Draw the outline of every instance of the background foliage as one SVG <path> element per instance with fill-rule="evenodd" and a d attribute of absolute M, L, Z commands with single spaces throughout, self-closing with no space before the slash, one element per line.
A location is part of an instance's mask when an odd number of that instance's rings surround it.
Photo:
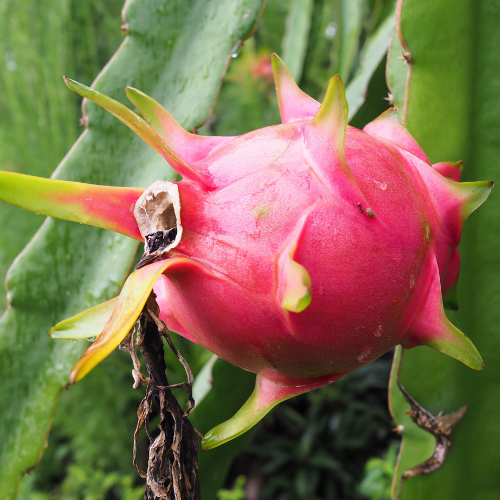
<path fill-rule="evenodd" d="M 65 91 L 61 85 L 63 74 L 73 75 L 80 81 L 90 83 L 119 46 L 123 38 L 119 26 L 122 0 L 93 0 L 82 2 L 75 0 L 51 0 L 45 3 L 30 1 L 15 2 L 10 1 L 0 2 L 0 169 L 49 177 L 80 134 L 78 123 L 81 113 L 77 96 Z M 8 267 L 40 226 L 44 218 L 2 203 L 0 214 L 0 280 L 4 281 Z M 6 310 L 6 296 L 1 294 L 0 311 Z"/>
<path fill-rule="evenodd" d="M 387 408 L 386 391 L 390 361 L 389 355 L 331 385 L 281 404 L 266 417 L 252 437 L 250 433 L 214 451 L 201 454 L 200 463 L 205 499 L 261 500 L 388 499 L 398 445 Z M 330 77 L 339 72 L 348 88 L 351 124 L 361 128 L 388 107 L 384 52 L 388 44 L 394 6 L 393 0 L 269 0 L 255 35 L 236 49 L 213 113 L 199 134 L 234 135 L 280 122 L 269 61 L 272 51 L 281 54 L 305 92 L 320 100 Z M 61 77 L 63 73 L 89 85 L 121 43 L 121 0 L 51 0 L 45 3 L 25 0 L 0 2 L 0 169 L 49 176 L 78 136 L 79 103 L 77 96 L 64 88 Z M 140 393 L 131 389 L 130 363 L 126 354 L 116 351 L 79 383 L 62 393 L 46 449 L 38 467 L 23 479 L 17 498 L 24 500 L 134 500 L 142 497 L 142 482 L 131 465 L 132 436 Z M 250 392 L 253 381 L 244 373 L 231 372 L 240 389 L 223 386 L 228 368 L 221 360 L 214 366 L 212 391 L 192 415 L 201 431 L 231 415 L 232 408 L 213 405 L 231 394 L 235 410 Z M 4 277 L 10 264 L 44 219 L 2 204 L 0 212 L 0 277 Z M 462 156 L 452 147 L 442 159 L 437 152 L 435 136 L 449 125 L 446 105 L 437 132 L 427 128 L 433 117 L 419 114 L 427 98 L 409 113 L 409 126 L 434 161 L 481 158 L 481 148 Z M 441 9 L 442 20 L 434 12 L 416 31 L 416 43 L 428 43 L 426 50 L 430 51 L 449 11 L 459 20 L 470 14 L 470 2 L 459 1 L 462 10 L 442 0 L 433 2 Z M 453 101 L 454 95 L 479 89 L 485 97 L 493 95 L 486 84 L 495 78 L 477 64 L 469 67 L 469 80 L 443 96 Z M 178 337 L 175 341 L 197 375 L 211 354 Z M 479 30 L 468 25 L 460 32 L 470 61 L 473 41 Z M 431 92 L 436 106 L 444 100 L 436 91 L 438 83 L 425 81 L 425 64 L 421 92 Z M 492 121 L 484 113 L 475 112 L 474 138 L 481 138 L 481 128 Z M 169 381 L 182 381 L 184 371 L 169 357 Z M 490 38 L 481 36 L 485 69 L 492 66 L 486 55 L 494 52 Z M 469 232 L 466 259 L 478 255 L 476 237 Z M 482 168 L 467 178 L 492 178 L 493 172 Z M 463 320 L 473 329 L 476 311 L 469 308 Z M 393 82 L 393 92 L 401 105 L 401 78 Z M 391 75 L 405 75 L 396 50 L 392 57 L 400 66 Z M 437 75 L 449 56 L 445 54 L 433 67 Z M 408 378 L 417 379 L 420 371 L 408 366 Z M 485 22 L 487 17 L 483 7 L 474 13 Z M 418 486 L 408 498 L 423 498 Z M 425 53 L 419 52 L 415 64 L 426 62 Z M 461 65 L 464 52 L 450 62 Z M 425 385 L 418 395 L 424 398 L 430 389 Z M 480 74 L 476 87 L 470 72 Z M 442 408 L 430 397 L 431 409 Z M 436 29 L 420 29 L 432 21 Z M 144 459 L 146 441 L 140 443 Z M 478 272 L 466 267 L 467 275 Z M 431 485 L 426 497 L 433 498 Z M 462 302 L 474 302 L 470 295 Z M 427 382 L 434 384 L 434 374 Z"/>

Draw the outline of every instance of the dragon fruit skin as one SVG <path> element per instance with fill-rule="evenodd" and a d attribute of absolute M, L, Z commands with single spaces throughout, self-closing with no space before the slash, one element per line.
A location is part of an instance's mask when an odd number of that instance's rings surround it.
<path fill-rule="evenodd" d="M 334 102 L 323 123 L 311 123 L 321 105 L 290 84 L 292 95 L 280 95 L 280 105 L 288 123 L 258 130 L 223 144 L 202 160 L 190 163 L 193 169 L 209 173 L 215 189 L 208 189 L 195 180 L 183 180 L 179 185 L 182 210 L 183 239 L 171 254 L 189 256 L 207 265 L 194 264 L 160 279 L 155 287 L 164 321 L 171 329 L 204 346 L 230 362 L 278 383 L 300 386 L 317 383 L 319 378 L 329 381 L 362 366 L 401 343 L 409 347 L 427 343 L 429 335 L 448 335 L 448 326 L 441 305 L 441 281 L 448 287 L 456 281 L 456 246 L 460 238 L 462 197 L 453 192 L 453 185 L 430 167 L 428 160 L 411 136 L 400 125 L 392 111 L 367 126 L 366 133 L 347 126 L 345 150 L 330 151 L 332 123 L 346 108 Z M 300 312 L 281 307 L 287 286 L 290 261 L 299 264 L 312 283 L 298 292 L 311 297 L 310 305 Z M 448 200 L 440 217 L 432 198 Z M 298 112 L 288 109 L 288 100 L 301 103 Z M 383 135 L 388 127 L 393 133 L 390 140 Z M 420 332 L 433 322 L 433 332 Z M 337 129 L 340 136 L 346 135 L 341 123 Z M 277 60 L 278 72 L 286 73 Z M 375 217 L 367 215 L 367 207 Z"/>
<path fill-rule="evenodd" d="M 396 111 L 391 109 L 361 130 L 347 126 L 347 104 L 339 76 L 332 78 L 322 105 L 302 92 L 296 85 L 282 61 L 274 55 L 273 66 L 283 124 L 250 132 L 237 138 L 196 136 L 186 133 L 159 104 L 133 88 L 126 93 L 150 125 L 119 104 L 72 81 L 69 86 L 109 110 L 160 152 L 184 178 L 177 183 L 181 209 L 182 237 L 163 259 L 133 273 L 122 292 L 122 306 L 110 305 L 105 330 L 74 367 L 72 381 L 80 379 L 125 337 L 153 287 L 163 319 L 169 329 L 207 348 L 233 364 L 257 374 L 256 390 L 236 416 L 209 432 L 203 442 L 204 448 L 212 448 L 246 431 L 280 401 L 331 382 L 373 360 L 399 344 L 409 348 L 424 344 L 446 353 L 476 369 L 484 368 L 483 360 L 467 337 L 450 323 L 443 312 L 442 293 L 455 286 L 460 265 L 457 249 L 464 219 L 487 198 L 493 182 L 458 183 L 462 164 L 442 163 L 432 166 L 420 147 L 398 121 Z M 93 223 L 135 237 L 129 204 L 114 216 L 126 230 L 116 229 L 117 221 Z"/>
<path fill-rule="evenodd" d="M 218 149 L 208 170 L 215 175 L 219 167 L 224 178 L 222 188 L 212 191 L 201 190 L 193 181 L 182 181 L 179 185 L 182 213 L 183 239 L 171 253 L 193 257 L 207 266 L 195 263 L 161 279 L 155 287 L 164 320 L 169 328 L 199 343 L 234 364 L 277 381 L 303 385 L 304 380 L 335 376 L 351 371 L 378 357 L 402 341 L 422 306 L 429 287 L 425 276 L 435 271 L 429 249 L 431 231 L 425 225 L 436 218 L 416 188 L 426 189 L 394 147 L 387 146 L 361 131 L 350 129 L 347 135 L 346 158 L 357 183 L 342 172 L 340 178 L 352 192 L 349 201 L 324 186 L 314 171 L 320 164 L 313 158 L 305 162 L 308 152 L 303 138 L 307 122 L 273 127 L 248 134 Z M 300 313 L 281 308 L 292 247 L 294 260 L 310 275 L 311 289 L 304 287 L 302 293 L 311 295 L 311 304 Z M 375 218 L 359 211 L 358 200 L 368 199 Z M 226 173 L 230 164 L 241 166 L 245 159 L 251 173 L 242 167 Z"/>

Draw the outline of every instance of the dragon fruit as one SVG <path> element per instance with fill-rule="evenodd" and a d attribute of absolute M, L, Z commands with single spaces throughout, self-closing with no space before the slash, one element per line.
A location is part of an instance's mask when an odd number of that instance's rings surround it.
<path fill-rule="evenodd" d="M 460 263 L 457 249 L 464 219 L 488 198 L 493 182 L 458 183 L 462 164 L 442 163 L 432 166 L 419 145 L 399 123 L 395 108 L 387 111 L 361 131 L 347 125 L 347 105 L 340 77 L 332 77 L 322 104 L 300 91 L 281 60 L 273 55 L 273 67 L 282 123 L 237 137 L 204 137 L 186 133 L 158 103 L 135 89 L 127 88 L 127 96 L 143 115 L 143 119 L 119 103 L 70 79 L 67 86 L 107 109 L 155 148 L 184 179 L 175 183 L 158 181 L 147 189 L 114 188 L 32 178 L 11 173 L 0 173 L 2 200 L 49 215 L 104 227 L 145 242 L 145 255 L 122 289 L 120 296 L 55 326 L 51 331 L 52 337 L 75 338 L 100 334 L 73 368 L 71 382 L 79 380 L 122 341 L 135 323 L 153 289 L 160 308 L 160 316 L 169 329 L 201 345 L 231 363 L 257 374 L 256 389 L 239 412 L 231 419 L 207 433 L 202 446 L 212 448 L 246 431 L 281 401 L 329 383 L 375 359 L 399 344 L 407 349 L 424 344 L 447 354 L 477 370 L 485 364 L 469 339 L 447 320 L 441 296 L 456 284 Z"/>

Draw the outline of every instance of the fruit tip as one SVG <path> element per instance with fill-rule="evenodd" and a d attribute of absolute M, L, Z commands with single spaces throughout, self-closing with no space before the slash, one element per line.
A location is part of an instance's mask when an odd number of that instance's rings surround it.
<path fill-rule="evenodd" d="M 395 120 L 399 122 L 398 118 L 398 114 L 399 112 L 397 106 L 393 106 L 389 108 L 384 112 L 375 120 L 374 121 L 381 119 L 386 119 Z"/>
<path fill-rule="evenodd" d="M 79 87 L 87 88 L 87 87 L 72 79 L 64 75 L 63 77 L 64 81 L 68 88 L 78 93 L 80 93 L 78 90 Z"/>
<path fill-rule="evenodd" d="M 342 80 L 339 74 L 337 74 L 330 78 L 329 83 L 324 98 L 318 111 L 314 117 L 312 123 L 320 124 L 321 123 L 325 123 L 331 126 L 331 121 L 337 122 L 335 126 L 341 126 L 344 130 L 344 139 L 347 125 L 348 105 Z"/>
<path fill-rule="evenodd" d="M 137 93 L 142 95 L 146 95 L 144 93 L 137 89 L 131 86 L 126 86 L 125 89 L 126 94 L 130 93 L 128 92 Z"/>
<path fill-rule="evenodd" d="M 284 67 L 286 68 L 282 59 L 275 53 L 274 52 L 271 56 L 271 65 L 273 70 L 275 82 L 278 79 L 280 70 Z"/>
<path fill-rule="evenodd" d="M 387 112 L 388 112 L 388 115 L 395 117 L 397 120 L 398 116 L 398 108 L 395 106 L 393 106 L 389 108 Z"/>
<path fill-rule="evenodd" d="M 71 89 L 70 82 L 72 81 L 65 75 L 63 75 L 63 79 L 65 84 L 66 84 L 67 87 Z"/>

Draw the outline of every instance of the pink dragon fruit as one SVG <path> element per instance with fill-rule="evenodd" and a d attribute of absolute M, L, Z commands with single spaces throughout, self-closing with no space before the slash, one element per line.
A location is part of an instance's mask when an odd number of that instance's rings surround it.
<path fill-rule="evenodd" d="M 361 130 L 347 126 L 347 105 L 340 77 L 332 77 L 322 105 L 301 91 L 280 59 L 274 55 L 273 66 L 282 123 L 237 137 L 202 137 L 186 133 L 160 105 L 137 90 L 127 88 L 127 95 L 146 121 L 121 104 L 68 79 L 67 86 L 106 108 L 157 150 L 184 179 L 177 183 L 157 182 L 146 190 L 90 186 L 60 181 L 34 180 L 17 174 L 1 173 L 2 200 L 42 213 L 114 230 L 146 242 L 146 254 L 139 268 L 131 274 L 118 297 L 55 326 L 51 336 L 63 338 L 68 329 L 79 331 L 72 336 L 90 336 L 104 330 L 73 368 L 71 382 L 79 380 L 116 347 L 133 326 L 153 289 L 164 321 L 169 329 L 203 346 L 233 364 L 257 374 L 256 390 L 236 416 L 206 434 L 203 444 L 206 449 L 222 443 L 249 429 L 280 401 L 327 384 L 373 360 L 400 344 L 406 348 L 422 345 L 433 347 L 478 370 L 485 365 L 471 341 L 446 319 L 441 295 L 455 285 L 459 269 L 458 245 L 464 219 L 488 198 L 493 182 L 458 183 L 461 164 L 442 163 L 432 166 L 418 144 L 398 122 L 395 108 L 388 111 Z"/>

